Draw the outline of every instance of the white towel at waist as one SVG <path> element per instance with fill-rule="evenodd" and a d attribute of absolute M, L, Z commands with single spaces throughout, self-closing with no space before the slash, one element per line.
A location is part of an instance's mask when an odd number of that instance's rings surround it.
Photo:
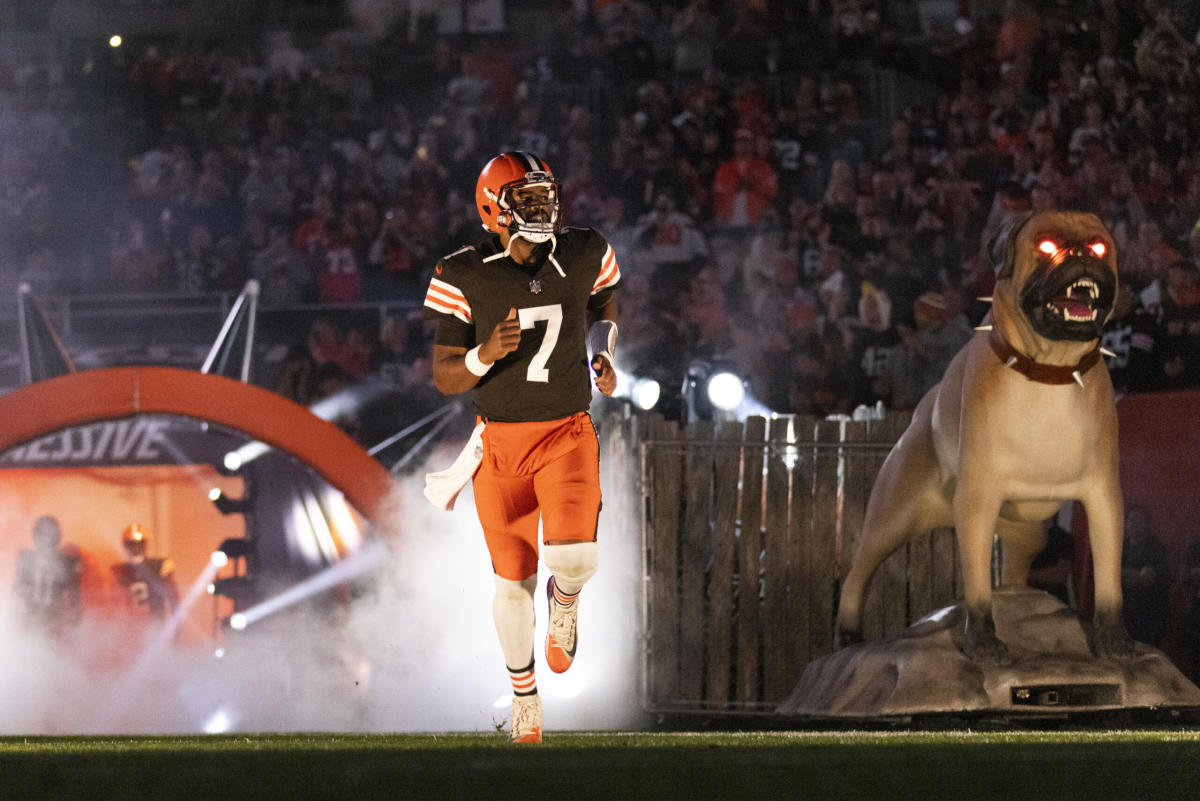
<path fill-rule="evenodd" d="M 482 438 L 485 423 L 480 422 L 473 431 L 465 446 L 451 466 L 444 470 L 425 474 L 424 496 L 435 506 L 445 510 L 452 510 L 458 495 L 475 474 L 482 460 L 483 451 Z"/>

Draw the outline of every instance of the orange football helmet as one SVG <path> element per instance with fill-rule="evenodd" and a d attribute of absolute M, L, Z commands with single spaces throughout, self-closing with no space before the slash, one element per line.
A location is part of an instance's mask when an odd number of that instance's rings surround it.
<path fill-rule="evenodd" d="M 484 229 L 497 234 L 506 229 L 511 234 L 535 243 L 546 242 L 557 232 L 560 212 L 559 185 L 547 163 L 533 154 L 521 151 L 509 151 L 496 156 L 485 165 L 478 178 L 475 196 L 477 207 Z M 545 198 L 520 202 L 513 198 L 513 190 L 532 186 L 544 186 L 548 189 Z"/>
<path fill-rule="evenodd" d="M 133 523 L 124 530 L 122 538 L 122 542 L 125 549 L 131 556 L 137 556 L 146 554 L 149 535 L 148 529 L 139 523 Z"/>

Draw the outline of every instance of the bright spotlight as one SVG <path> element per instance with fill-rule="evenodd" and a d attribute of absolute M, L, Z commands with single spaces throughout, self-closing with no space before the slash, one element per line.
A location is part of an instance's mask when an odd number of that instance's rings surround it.
<path fill-rule="evenodd" d="M 709 378 L 706 390 L 709 399 L 713 406 L 724 411 L 732 411 L 740 406 L 745 397 L 745 389 L 741 378 L 730 372 L 717 372 Z"/>
<path fill-rule="evenodd" d="M 241 613 L 235 613 L 230 618 L 230 627 L 236 631 L 243 631 L 247 626 L 248 622 L 246 616 Z"/>
<path fill-rule="evenodd" d="M 639 408 L 647 411 L 653 409 L 660 399 L 661 388 L 658 382 L 651 378 L 640 378 L 635 380 L 634 385 L 630 391 L 630 396 L 634 404 Z"/>
<path fill-rule="evenodd" d="M 210 558 L 212 565 L 217 568 L 221 568 L 227 565 L 229 561 L 228 555 L 223 551 L 218 551 L 213 552 Z"/>
<path fill-rule="evenodd" d="M 246 497 L 239 499 L 234 499 L 227 496 L 218 489 L 215 488 L 208 493 L 209 499 L 222 514 L 233 514 L 246 513 L 251 507 L 251 501 Z"/>
<path fill-rule="evenodd" d="M 648 411 L 658 403 L 661 395 L 661 388 L 658 382 L 651 378 L 637 377 L 618 368 L 614 368 L 617 375 L 617 387 L 613 397 L 626 398 L 640 409 Z"/>
<path fill-rule="evenodd" d="M 207 594 L 212 595 L 216 595 L 216 586 L 215 582 L 211 582 L 207 585 L 206 590 Z"/>
<path fill-rule="evenodd" d="M 123 41 L 122 36 L 115 34 L 110 37 L 108 41 L 110 47 L 114 48 L 118 48 L 122 45 Z"/>

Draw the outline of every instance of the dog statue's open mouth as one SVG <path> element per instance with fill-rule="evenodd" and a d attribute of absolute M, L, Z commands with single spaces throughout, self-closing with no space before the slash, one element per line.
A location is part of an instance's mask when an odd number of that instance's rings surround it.
<path fill-rule="evenodd" d="M 1097 303 L 1100 295 L 1100 286 L 1090 278 L 1082 278 L 1065 287 L 1061 295 L 1055 297 L 1046 304 L 1046 311 L 1068 322 L 1094 322 L 1098 315 Z"/>
<path fill-rule="evenodd" d="M 1052 269 L 1045 266 L 1038 268 L 1021 293 L 1020 304 L 1035 331 L 1045 338 L 1058 341 L 1087 341 L 1099 337 L 1115 298 L 1116 282 L 1112 272 L 1102 260 L 1088 257 L 1067 258 Z"/>

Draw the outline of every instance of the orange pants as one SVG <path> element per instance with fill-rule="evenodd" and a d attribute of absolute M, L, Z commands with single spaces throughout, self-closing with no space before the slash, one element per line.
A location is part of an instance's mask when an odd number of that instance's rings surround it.
<path fill-rule="evenodd" d="M 474 499 L 496 575 L 517 582 L 537 573 L 538 559 L 538 524 L 541 517 L 544 541 L 594 541 L 601 502 L 597 436 L 589 415 L 583 411 L 567 418 L 541 422 L 510 423 L 488 422 L 483 433 L 483 459 L 473 481 Z"/>

